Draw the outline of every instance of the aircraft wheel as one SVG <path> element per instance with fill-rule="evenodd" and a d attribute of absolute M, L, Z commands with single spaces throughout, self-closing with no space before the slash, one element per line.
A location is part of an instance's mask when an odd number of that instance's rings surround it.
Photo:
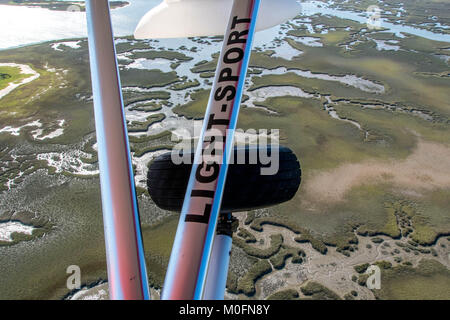
<path fill-rule="evenodd" d="M 237 212 L 272 206 L 288 201 L 294 197 L 300 185 L 301 179 L 301 168 L 296 156 L 289 148 L 279 147 L 279 171 L 274 175 L 261 175 L 261 168 L 268 167 L 261 164 L 258 158 L 257 164 L 233 164 L 229 166 L 226 184 L 222 203 L 221 212 Z M 157 206 L 165 210 L 180 212 L 184 199 L 192 165 L 188 164 L 175 165 L 171 159 L 171 152 L 159 156 L 153 160 L 149 167 L 147 184 L 150 196 Z M 250 148 L 245 148 L 247 160 Z"/>

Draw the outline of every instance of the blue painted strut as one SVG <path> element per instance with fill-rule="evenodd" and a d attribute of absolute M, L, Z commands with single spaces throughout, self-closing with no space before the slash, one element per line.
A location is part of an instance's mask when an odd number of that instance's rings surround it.
<path fill-rule="evenodd" d="M 233 142 L 251 50 L 260 3 L 260 0 L 235 0 L 233 6 L 216 76 L 209 100 L 202 131 L 200 136 L 177 230 L 162 293 L 162 299 L 204 299 L 203 295 L 209 262 L 211 254 L 226 178 L 229 160 L 232 152 Z M 226 138 L 226 143 L 219 163 L 212 164 L 204 158 L 205 148 L 212 145 L 216 148 L 216 144 L 211 142 L 211 128 L 213 123 L 217 124 L 217 130 L 221 133 L 220 138 Z M 229 92 L 228 96 L 223 92 Z"/>
<path fill-rule="evenodd" d="M 213 247 L 210 259 L 203 297 L 204 300 L 223 300 L 225 294 L 228 271 L 229 264 L 232 246 L 232 225 L 233 221 L 231 213 L 221 213 L 219 219 L 213 244 Z"/>
<path fill-rule="evenodd" d="M 100 176 L 101 191 L 109 286 L 111 299 L 149 299 L 148 283 L 135 189 L 126 124 L 123 105 L 123 101 L 111 23 L 109 5 L 108 0 L 86 0 L 86 9 L 88 29 L 89 50 L 97 141 Z"/>
<path fill-rule="evenodd" d="M 199 300 L 203 298 L 209 263 L 213 246 L 213 242 L 217 225 L 217 221 L 220 210 L 225 185 L 229 162 L 231 158 L 232 152 L 234 145 L 234 136 L 237 124 L 247 72 L 249 64 L 258 15 L 260 4 L 260 0 L 255 0 L 253 4 L 253 9 L 252 16 L 242 63 L 240 73 L 236 95 L 236 99 L 233 106 L 230 122 L 227 133 L 225 151 L 224 149 L 223 164 L 220 170 L 218 183 L 211 213 L 211 223 L 209 224 L 199 272 L 197 282 L 194 299 Z"/>

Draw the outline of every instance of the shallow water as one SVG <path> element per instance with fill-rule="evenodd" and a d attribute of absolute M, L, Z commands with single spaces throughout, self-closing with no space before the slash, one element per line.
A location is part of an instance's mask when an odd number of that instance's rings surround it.
<path fill-rule="evenodd" d="M 86 37 L 87 33 L 85 13 L 79 12 L 52 11 L 48 9 L 1 5 L 0 14 L 0 49 L 14 47 L 39 42 L 62 39 Z M 161 2 L 160 0 L 128 0 L 130 5 L 112 11 L 112 20 L 115 36 L 123 36 L 132 34 L 140 18 L 149 10 Z M 311 16 L 319 13 L 359 22 L 365 24 L 368 20 L 364 14 L 330 8 L 322 2 L 314 1 L 302 2 L 302 16 Z M 450 35 L 441 34 L 413 27 L 393 24 L 383 20 L 380 25 L 401 37 L 404 32 L 433 40 L 450 42 Z M 275 27 L 265 31 L 259 32 L 255 40 L 255 45 L 262 39 L 272 39 L 278 36 L 279 28 Z M 177 43 L 181 39 L 173 39 Z M 308 27 L 311 33 L 313 27 Z"/>
<path fill-rule="evenodd" d="M 266 75 L 282 75 L 288 73 L 294 73 L 300 77 L 311 78 L 329 81 L 334 81 L 357 88 L 363 91 L 380 94 L 385 92 L 384 86 L 362 78 L 352 75 L 336 76 L 327 74 L 315 73 L 308 70 L 288 69 L 284 67 L 279 68 L 270 70 L 264 69 L 261 74 L 261 76 Z"/>
<path fill-rule="evenodd" d="M 87 37 L 87 29 L 86 16 L 84 12 L 78 12 L 56 11 L 40 8 L 33 8 L 21 6 L 16 6 L 0 5 L 0 49 L 2 49 L 46 41 L 62 39 Z M 161 0 L 128 0 L 130 5 L 120 8 L 112 10 L 111 14 L 114 32 L 116 36 L 123 36 L 132 34 L 140 18 L 149 10 L 158 4 Z"/>
<path fill-rule="evenodd" d="M 171 67 L 171 65 L 174 61 L 162 58 L 150 59 L 140 58 L 135 60 L 131 63 L 125 66 L 126 69 L 149 69 L 147 70 L 157 69 L 165 73 L 167 73 L 173 71 Z"/>
<path fill-rule="evenodd" d="M 361 13 L 341 10 L 330 8 L 325 3 L 318 1 L 308 1 L 306 2 L 302 2 L 302 13 L 307 16 L 318 14 L 328 15 L 351 20 L 356 21 L 363 24 L 367 24 L 368 18 L 365 13 Z M 384 19 L 381 19 L 381 27 L 389 29 L 389 32 L 395 33 L 397 36 L 402 37 L 401 33 L 406 33 L 426 38 L 432 40 L 450 42 L 450 35 L 437 33 L 426 30 L 404 25 L 399 25 L 388 22 Z"/>
<path fill-rule="evenodd" d="M 34 229 L 34 227 L 25 225 L 19 222 L 14 221 L 14 222 L 11 221 L 7 222 L 0 223 L 0 241 L 12 242 L 13 241 L 11 237 L 12 233 L 20 233 L 24 234 L 31 235 Z"/>

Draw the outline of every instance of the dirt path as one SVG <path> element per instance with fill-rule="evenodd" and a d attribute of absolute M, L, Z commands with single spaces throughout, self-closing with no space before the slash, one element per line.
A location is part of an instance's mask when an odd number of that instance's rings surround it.
<path fill-rule="evenodd" d="M 306 197 L 309 201 L 331 203 L 342 201 L 349 190 L 354 187 L 365 184 L 369 180 L 371 183 L 388 181 L 393 184 L 401 188 L 405 192 L 419 196 L 424 192 L 440 188 L 450 187 L 450 167 L 447 160 L 450 159 L 450 148 L 442 144 L 429 142 L 419 139 L 416 149 L 409 157 L 402 161 L 367 161 L 359 163 L 353 163 L 345 164 L 333 170 L 318 173 L 306 180 L 302 188 L 306 189 Z"/>

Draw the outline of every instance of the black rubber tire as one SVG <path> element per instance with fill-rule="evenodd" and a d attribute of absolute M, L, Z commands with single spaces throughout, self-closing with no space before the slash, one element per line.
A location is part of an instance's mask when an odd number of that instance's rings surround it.
<path fill-rule="evenodd" d="M 294 197 L 301 183 L 301 168 L 296 156 L 291 150 L 285 147 L 280 147 L 279 152 L 280 161 L 278 172 L 274 175 L 260 175 L 260 169 L 266 166 L 261 165 L 259 159 L 257 164 L 233 164 L 229 166 L 222 204 L 221 212 L 236 212 L 272 206 L 288 201 Z M 180 212 L 184 199 L 192 165 L 188 164 L 175 165 L 171 159 L 171 153 L 169 152 L 154 159 L 149 167 L 147 184 L 150 196 L 157 206 L 165 210 Z M 248 158 L 249 147 L 245 149 L 247 160 Z"/>

